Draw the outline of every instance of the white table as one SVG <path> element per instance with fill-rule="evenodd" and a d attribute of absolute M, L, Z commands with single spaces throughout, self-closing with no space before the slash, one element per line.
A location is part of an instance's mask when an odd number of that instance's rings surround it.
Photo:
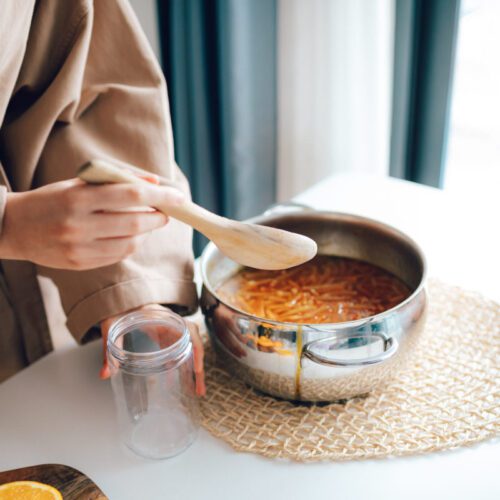
<path fill-rule="evenodd" d="M 476 500 L 500 498 L 500 441 L 495 440 L 468 448 L 414 457 L 341 463 L 300 464 L 269 460 L 255 455 L 238 453 L 203 430 L 194 445 L 182 455 L 166 461 L 147 461 L 134 456 L 119 446 L 110 383 L 98 380 L 101 350 L 98 342 L 84 347 L 70 347 L 55 352 L 0 385 L 0 470 L 42 463 L 63 463 L 82 470 L 95 480 L 111 500 L 210 499 L 339 499 L 431 499 L 464 498 Z M 430 272 L 448 281 L 481 291 L 498 300 L 500 296 L 497 257 L 500 253 L 495 216 L 499 214 L 498 201 L 477 199 L 477 203 L 455 200 L 436 190 L 396 180 L 343 175 L 329 178 L 296 199 L 319 208 L 358 213 L 385 221 L 407 232 L 423 246 L 429 261 Z M 479 257 L 474 266 L 467 264 L 472 255 Z"/>

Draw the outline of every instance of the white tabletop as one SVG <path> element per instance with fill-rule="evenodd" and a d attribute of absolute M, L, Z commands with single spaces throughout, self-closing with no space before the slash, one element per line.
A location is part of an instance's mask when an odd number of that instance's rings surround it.
<path fill-rule="evenodd" d="M 98 379 L 101 352 L 99 342 L 83 347 L 70 347 L 55 352 L 0 385 L 0 471 L 41 463 L 63 463 L 79 469 L 94 479 L 111 500 L 160 499 L 274 499 L 396 499 L 471 498 L 475 500 L 500 498 L 500 441 L 496 440 L 457 450 L 413 457 L 336 463 L 299 464 L 266 459 L 255 455 L 238 453 L 203 430 L 194 445 L 180 456 L 164 461 L 150 461 L 139 458 L 121 447 L 118 441 L 110 384 Z M 319 208 L 358 213 L 385 221 L 407 232 L 421 244 L 427 254 L 431 274 L 450 282 L 476 289 L 498 300 L 500 296 L 496 258 L 500 253 L 495 216 L 499 214 L 498 201 L 452 199 L 437 190 L 395 180 L 343 175 L 331 178 L 300 196 L 298 200 Z M 473 265 L 469 263 L 474 255 L 478 259 Z"/>

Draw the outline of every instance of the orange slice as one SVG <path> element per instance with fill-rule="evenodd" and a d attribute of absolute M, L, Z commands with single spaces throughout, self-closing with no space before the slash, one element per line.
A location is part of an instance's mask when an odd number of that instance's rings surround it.
<path fill-rule="evenodd" d="M 0 500 L 63 500 L 61 493 L 55 488 L 49 485 L 43 483 L 32 481 L 18 481 L 14 482 L 10 482 L 0 486 Z"/>

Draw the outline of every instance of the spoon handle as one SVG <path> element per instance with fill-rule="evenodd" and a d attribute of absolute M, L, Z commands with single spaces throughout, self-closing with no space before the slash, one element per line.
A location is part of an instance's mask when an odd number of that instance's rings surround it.
<path fill-rule="evenodd" d="M 219 216 L 188 200 L 182 204 L 177 206 L 159 206 L 154 207 L 167 215 L 185 223 L 202 233 L 210 239 L 213 239 L 213 234 L 219 227 L 227 225 L 227 219 Z M 142 185 L 148 182 L 127 170 L 104 160 L 92 160 L 81 167 L 77 174 L 79 178 L 90 184 L 117 183 L 125 183 Z M 171 185 L 168 181 L 161 179 L 162 183 L 166 185 Z M 140 169 L 134 168 L 134 172 L 141 173 Z M 149 173 L 144 171 L 145 176 Z"/>

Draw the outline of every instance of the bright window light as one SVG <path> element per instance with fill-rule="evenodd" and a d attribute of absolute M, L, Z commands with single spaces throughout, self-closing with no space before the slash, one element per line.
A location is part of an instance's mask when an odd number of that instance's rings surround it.
<path fill-rule="evenodd" d="M 498 195 L 500 191 L 500 0 L 462 0 L 458 37 L 455 73 L 444 184 L 444 190 L 463 193 L 480 192 L 494 192 Z"/>

